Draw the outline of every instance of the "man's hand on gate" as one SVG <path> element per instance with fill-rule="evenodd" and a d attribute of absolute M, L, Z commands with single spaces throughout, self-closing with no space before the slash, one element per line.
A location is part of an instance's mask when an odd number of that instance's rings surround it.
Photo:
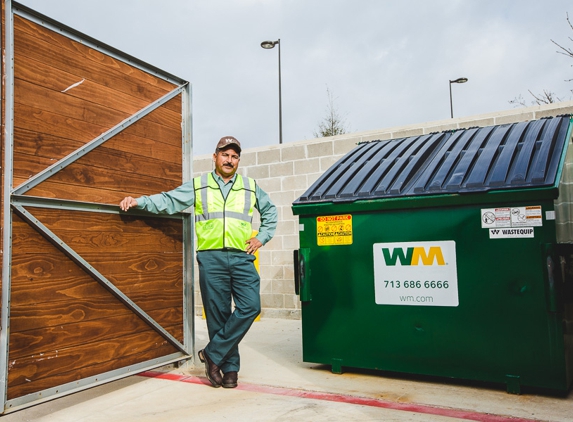
<path fill-rule="evenodd" d="M 123 211 L 127 211 L 131 208 L 137 206 L 138 204 L 136 200 L 130 196 L 126 197 L 121 201 L 119 205 L 121 210 Z"/>

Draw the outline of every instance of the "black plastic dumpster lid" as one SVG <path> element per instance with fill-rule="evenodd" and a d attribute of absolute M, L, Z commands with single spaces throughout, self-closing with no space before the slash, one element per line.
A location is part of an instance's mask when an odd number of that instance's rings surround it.
<path fill-rule="evenodd" d="M 482 192 L 494 189 L 514 189 L 524 187 L 554 186 L 561 155 L 565 145 L 570 119 L 568 115 L 533 121 L 479 128 L 473 128 L 384 141 L 376 141 L 360 144 L 327 170 L 293 205 L 322 202 L 342 202 L 369 199 L 451 193 Z"/>

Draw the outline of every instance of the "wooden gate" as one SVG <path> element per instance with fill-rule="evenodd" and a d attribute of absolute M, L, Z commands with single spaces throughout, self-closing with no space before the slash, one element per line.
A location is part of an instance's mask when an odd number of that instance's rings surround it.
<path fill-rule="evenodd" d="M 168 190 L 191 178 L 191 123 L 189 83 L 127 55 L 21 5 L 4 0 L 2 17 L 3 75 L 2 98 L 2 280 L 0 350 L 0 393 L 4 413 L 158 366 L 190 358 L 193 350 L 192 229 L 190 213 L 165 218 L 136 212 L 122 213 L 117 205 L 125 195 L 137 196 Z"/>

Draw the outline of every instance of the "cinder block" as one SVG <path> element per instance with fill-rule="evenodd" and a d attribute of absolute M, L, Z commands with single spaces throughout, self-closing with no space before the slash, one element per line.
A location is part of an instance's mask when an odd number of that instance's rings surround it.
<path fill-rule="evenodd" d="M 412 129 L 408 129 L 400 130 L 392 133 L 392 139 L 396 139 L 414 136 L 418 136 L 423 135 L 424 131 L 423 128 L 416 128 Z"/>
<path fill-rule="evenodd" d="M 272 294 L 272 281 L 263 277 L 261 272 L 260 292 L 262 294 Z"/>
<path fill-rule="evenodd" d="M 300 246 L 298 232 L 297 233 L 297 234 L 290 235 L 286 235 L 282 236 L 282 245 L 283 249 L 290 250 L 299 249 Z"/>
<path fill-rule="evenodd" d="M 333 154 L 333 141 L 329 141 L 327 142 L 323 142 L 311 143 L 307 145 L 307 150 L 308 158 L 329 156 Z"/>
<path fill-rule="evenodd" d="M 317 173 L 307 174 L 307 184 L 308 188 L 307 189 L 311 187 L 314 183 L 314 182 L 324 173 L 321 172 Z"/>
<path fill-rule="evenodd" d="M 285 221 L 281 221 L 278 226 L 276 232 L 278 236 L 291 235 L 297 229 L 295 220 L 287 220 Z"/>
<path fill-rule="evenodd" d="M 306 159 L 306 148 L 302 144 L 297 146 L 284 146 L 281 152 L 281 161 L 283 162 Z"/>
<path fill-rule="evenodd" d="M 494 119 L 496 125 L 500 125 L 504 124 L 520 122 L 534 120 L 535 116 L 533 112 L 522 112 L 520 113 L 512 114 L 496 116 Z"/>
<path fill-rule="evenodd" d="M 454 130 L 458 129 L 458 123 L 450 122 L 452 123 L 434 126 L 424 127 L 423 130 L 424 134 L 427 134 L 437 132 L 441 132 Z"/>
<path fill-rule="evenodd" d="M 306 176 L 301 173 L 300 175 L 283 177 L 281 182 L 282 186 L 282 191 L 289 190 L 300 189 L 304 189 L 306 186 Z"/>
<path fill-rule="evenodd" d="M 262 309 L 262 318 L 268 319 L 269 318 L 274 318 L 298 320 L 300 319 L 301 311 L 298 309 Z"/>
<path fill-rule="evenodd" d="M 284 299 L 284 308 L 287 309 L 300 309 L 300 301 L 297 295 L 295 294 L 285 294 Z"/>
<path fill-rule="evenodd" d="M 329 157 L 324 157 L 320 159 L 319 170 L 323 173 L 335 164 L 342 156 L 331 156 Z"/>
<path fill-rule="evenodd" d="M 308 173 L 318 171 L 320 164 L 320 158 L 313 158 L 311 159 L 295 161 L 294 164 L 295 173 L 293 174 L 299 175 L 303 175 Z"/>
<path fill-rule="evenodd" d="M 292 191 L 281 191 L 283 192 L 279 192 L 273 193 L 273 194 L 271 198 L 273 202 L 277 207 L 281 206 L 286 205 L 290 206 L 294 200 L 294 192 Z"/>
<path fill-rule="evenodd" d="M 284 299 L 282 294 L 261 294 L 261 306 L 265 308 L 284 308 Z"/>
<path fill-rule="evenodd" d="M 333 154 L 338 156 L 339 155 L 344 155 L 356 147 L 359 141 L 357 138 L 353 137 L 352 138 L 336 140 L 333 144 Z"/>
<path fill-rule="evenodd" d="M 272 281 L 272 293 L 275 294 L 288 294 L 292 295 L 295 293 L 294 288 L 294 280 L 291 280 L 277 279 Z"/>
<path fill-rule="evenodd" d="M 257 164 L 261 165 L 262 164 L 267 164 L 280 162 L 281 157 L 281 153 L 280 149 L 269 149 L 271 150 L 266 150 L 257 152 Z"/>
<path fill-rule="evenodd" d="M 240 167 L 246 167 L 253 166 L 257 165 L 257 154 L 258 153 L 245 151 L 244 150 L 241 152 Z"/>
<path fill-rule="evenodd" d="M 540 119 L 546 117 L 551 117 L 566 114 L 573 114 L 573 106 L 568 106 L 570 107 L 566 107 L 554 109 L 546 109 L 548 110 L 543 109 L 536 112 L 535 113 L 535 119 Z"/>
<path fill-rule="evenodd" d="M 295 174 L 294 171 L 294 163 L 291 161 L 287 162 L 286 162 L 275 164 L 274 163 L 271 167 L 271 176 L 275 177 L 288 176 Z"/>
<path fill-rule="evenodd" d="M 368 142 L 376 140 L 386 140 L 394 138 L 393 133 L 384 131 L 380 131 L 382 132 L 374 133 L 370 134 L 361 136 L 359 141 L 362 142 Z"/>
<path fill-rule="evenodd" d="M 211 172 L 214 168 L 214 164 L 212 158 L 207 158 L 209 159 L 201 159 L 197 160 L 197 159 L 193 161 L 193 172 L 194 176 L 198 176 L 204 173 Z"/>
<path fill-rule="evenodd" d="M 292 206 L 287 206 L 283 208 L 282 220 L 280 221 L 294 221 L 298 222 L 298 216 L 294 216 L 293 212 L 292 211 Z"/>
<path fill-rule="evenodd" d="M 262 278 L 264 276 L 265 280 L 272 283 L 275 280 L 282 280 L 284 277 L 284 272 L 282 266 L 268 265 L 260 265 L 260 274 Z"/>
<path fill-rule="evenodd" d="M 294 266 L 284 266 L 283 269 L 284 275 L 284 279 L 287 280 L 294 280 Z"/>
<path fill-rule="evenodd" d="M 273 177 L 269 178 L 265 178 L 259 179 L 256 180 L 259 185 L 264 191 L 270 195 L 271 193 L 276 192 L 282 191 L 281 181 L 281 177 Z"/>
<path fill-rule="evenodd" d="M 285 265 L 289 266 L 294 264 L 292 251 L 273 251 L 272 254 L 272 265 Z"/>
<path fill-rule="evenodd" d="M 459 127 L 462 129 L 473 127 L 482 127 L 491 126 L 495 125 L 495 121 L 493 117 L 491 118 L 478 119 L 464 122 L 460 122 Z"/>
<path fill-rule="evenodd" d="M 269 178 L 270 172 L 269 165 L 263 165 L 259 166 L 251 166 L 246 169 L 247 173 L 246 173 L 248 177 L 254 178 L 256 180 L 260 179 Z"/>

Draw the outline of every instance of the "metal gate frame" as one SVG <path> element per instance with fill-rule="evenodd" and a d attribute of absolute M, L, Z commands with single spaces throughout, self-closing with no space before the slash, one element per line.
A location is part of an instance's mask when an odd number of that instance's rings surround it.
<path fill-rule="evenodd" d="M 71 164 L 165 103 L 181 93 L 182 99 L 182 147 L 183 183 L 192 179 L 192 133 L 191 88 L 188 82 L 135 58 L 20 4 L 8 0 L 4 0 L 5 14 L 4 36 L 5 44 L 5 98 L 3 119 L 5 127 L 4 136 L 5 153 L 4 166 L 3 213 L 3 251 L 0 341 L 0 397 L 3 414 L 115 380 L 166 364 L 193 359 L 194 352 L 193 237 L 192 213 L 184 213 L 173 216 L 153 216 L 157 218 L 183 219 L 183 344 L 177 340 L 70 247 L 32 215 L 24 206 L 76 211 L 121 214 L 118 206 L 66 200 L 26 196 L 26 192 Z M 13 212 L 22 218 L 142 319 L 176 348 L 178 352 L 161 357 L 13 399 L 7 400 L 7 388 L 10 330 L 10 310 Z M 14 14 L 20 16 L 98 51 L 169 82 L 179 86 L 175 89 L 142 109 L 99 136 L 31 178 L 24 184 L 13 188 L 14 118 Z M 151 215 L 133 210 L 129 214 L 138 215 Z"/>

